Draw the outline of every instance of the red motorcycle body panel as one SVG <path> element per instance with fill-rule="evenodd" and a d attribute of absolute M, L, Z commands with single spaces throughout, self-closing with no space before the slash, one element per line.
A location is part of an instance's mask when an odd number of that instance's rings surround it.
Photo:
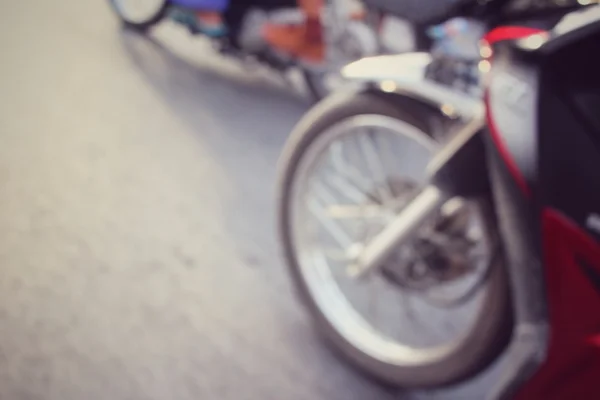
<path fill-rule="evenodd" d="M 550 328 L 550 339 L 546 361 L 535 375 L 522 389 L 517 396 L 517 400 L 539 400 L 595 399 L 600 396 L 600 287 L 600 245 L 572 221 L 553 209 L 545 209 L 542 214 L 544 261 L 546 276 L 546 282 Z"/>
<path fill-rule="evenodd" d="M 519 40 L 534 34 L 547 35 L 537 27 L 504 26 L 492 30 L 485 39 L 493 45 L 492 67 L 486 82 L 486 105 L 488 129 L 489 159 L 494 193 L 509 271 L 512 276 L 516 318 L 521 333 L 530 327 L 549 331 L 546 340 L 541 340 L 537 348 L 530 346 L 528 360 L 514 365 L 515 371 L 507 385 L 514 385 L 503 395 L 519 400 L 571 400 L 600 399 L 600 116 L 600 58 L 597 53 L 600 36 L 600 24 L 596 23 L 593 29 L 580 30 L 546 52 L 532 52 L 520 46 Z M 546 29 L 552 33 L 552 23 Z"/>

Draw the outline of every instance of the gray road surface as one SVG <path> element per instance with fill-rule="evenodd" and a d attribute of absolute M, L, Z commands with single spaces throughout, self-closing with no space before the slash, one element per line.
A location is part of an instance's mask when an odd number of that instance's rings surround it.
<path fill-rule="evenodd" d="M 162 26 L 150 40 L 122 33 L 104 1 L 28 0 L 3 3 L 0 16 L 0 96 L 0 177 L 1 181 L 0 236 L 0 399 L 6 400 L 275 399 L 385 400 L 407 397 L 366 382 L 323 348 L 292 295 L 273 237 L 273 198 L 274 166 L 286 136 L 307 105 L 259 72 L 245 73 L 237 63 L 215 56 L 203 41 L 191 39 L 178 27 Z M 470 398 L 463 394 L 443 398 Z"/>

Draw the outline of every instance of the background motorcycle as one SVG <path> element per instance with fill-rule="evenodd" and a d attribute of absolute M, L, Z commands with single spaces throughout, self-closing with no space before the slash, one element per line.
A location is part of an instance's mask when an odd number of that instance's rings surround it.
<path fill-rule="evenodd" d="M 341 66 L 349 62 L 366 56 L 378 54 L 380 48 L 377 34 L 368 23 L 369 19 L 361 20 L 351 17 L 352 12 L 360 5 L 349 0 L 334 0 L 326 1 L 322 19 L 324 27 L 326 46 L 326 60 L 324 65 L 308 65 L 299 60 L 271 49 L 262 39 L 261 28 L 266 21 L 275 19 L 280 22 L 301 17 L 298 13 L 293 12 L 296 5 L 295 0 L 249 2 L 233 0 L 223 15 L 230 31 L 226 37 L 210 38 L 219 52 L 243 59 L 254 59 L 280 72 L 284 72 L 292 68 L 300 68 L 310 93 L 314 99 L 319 99 L 328 94 L 331 89 L 331 78 L 330 71 L 338 71 Z M 176 5 L 176 1 L 164 0 L 109 0 L 112 8 L 127 27 L 140 31 L 145 31 L 166 18 L 178 14 L 176 21 L 187 26 L 192 34 L 202 34 L 186 23 L 189 18 L 181 18 L 182 12 L 189 12 L 192 19 L 192 11 L 183 10 Z"/>
<path fill-rule="evenodd" d="M 507 0 L 490 0 L 482 2 L 459 1 L 446 12 L 478 18 L 490 29 L 481 48 L 480 70 L 485 73 L 486 103 L 425 78 L 433 57 L 426 53 L 359 60 L 345 69 L 346 77 L 366 82 L 362 90 L 331 97 L 313 109 L 298 125 L 283 153 L 279 186 L 279 227 L 286 258 L 299 292 L 320 331 L 331 345 L 361 370 L 384 382 L 411 387 L 431 387 L 466 381 L 489 366 L 502 353 L 507 353 L 508 369 L 488 398 L 556 399 L 597 397 L 600 374 L 599 326 L 600 288 L 600 186 L 600 123 L 597 112 L 600 102 L 600 62 L 596 56 L 600 35 L 600 5 L 577 10 L 593 2 L 527 2 Z M 333 281 L 341 276 L 358 284 L 380 277 L 398 290 L 415 294 L 448 309 L 467 306 L 468 298 L 479 295 L 478 304 L 467 311 L 472 317 L 458 336 L 441 344 L 407 344 L 377 326 L 349 300 L 343 284 Z M 479 273 L 459 296 L 442 300 L 431 293 L 437 286 L 450 285 Z M 375 151 L 393 148 L 387 159 L 395 162 L 397 175 L 390 179 Z M 480 263 L 459 257 L 473 249 L 480 242 L 487 254 Z M 345 221 L 353 219 L 379 220 L 368 234 Z M 400 144 L 378 146 L 377 138 L 387 134 Z M 360 162 L 349 163 L 352 139 Z M 389 313 L 386 319 L 400 319 L 399 313 Z M 425 319 L 437 318 L 430 309 Z"/>

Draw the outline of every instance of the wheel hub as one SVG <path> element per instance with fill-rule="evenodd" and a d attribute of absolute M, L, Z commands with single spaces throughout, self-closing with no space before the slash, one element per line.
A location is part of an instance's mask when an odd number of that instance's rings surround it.
<path fill-rule="evenodd" d="M 442 211 L 430 225 L 423 227 L 415 239 L 395 252 L 381 268 L 382 275 L 390 282 L 401 287 L 415 291 L 421 291 L 429 289 L 437 285 L 460 279 L 474 269 L 469 255 L 475 244 L 468 236 L 470 219 L 468 210 L 456 203 L 451 210 Z M 417 185 L 405 179 L 391 179 L 385 184 L 391 189 L 394 199 L 392 204 L 383 204 L 376 189 L 370 196 L 389 211 L 390 219 L 404 208 L 410 201 L 417 190 Z"/>

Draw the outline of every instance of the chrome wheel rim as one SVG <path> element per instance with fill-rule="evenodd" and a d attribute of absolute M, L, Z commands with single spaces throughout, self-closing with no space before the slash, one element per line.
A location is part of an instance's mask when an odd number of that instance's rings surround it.
<path fill-rule="evenodd" d="M 358 304 L 345 293 L 349 287 L 355 294 L 362 291 L 357 286 L 370 284 L 370 294 L 358 294 L 369 310 L 373 291 L 379 295 L 390 288 L 386 281 L 378 275 L 369 282 L 353 282 L 349 278 L 343 282 L 345 271 L 336 259 L 344 258 L 360 240 L 356 238 L 356 231 L 348 225 L 335 225 L 331 223 L 333 195 L 334 191 L 343 192 L 348 201 L 339 207 L 338 212 L 346 205 L 351 206 L 353 196 L 355 205 L 360 203 L 360 194 L 357 188 L 346 187 L 334 174 L 326 175 L 327 179 L 315 178 L 316 173 L 336 163 L 345 143 L 361 143 L 355 147 L 363 156 L 362 165 L 376 181 L 383 178 L 381 167 L 384 162 L 377 166 L 374 149 L 382 150 L 380 159 L 390 163 L 390 150 L 398 148 L 403 150 L 391 158 L 397 160 L 401 157 L 408 168 L 404 171 L 396 166 L 391 169 L 419 184 L 424 181 L 426 166 L 436 150 L 436 143 L 420 130 L 400 120 L 380 115 L 360 115 L 342 121 L 319 135 L 303 155 L 292 181 L 290 217 L 292 245 L 302 278 L 315 302 L 327 320 L 344 339 L 362 352 L 379 361 L 400 366 L 410 366 L 430 364 L 446 357 L 464 343 L 472 329 L 476 315 L 480 312 L 483 296 L 482 290 L 473 296 L 474 304 L 462 309 L 461 318 L 466 329 L 450 339 L 426 345 L 405 343 L 404 339 L 394 337 L 387 328 L 377 326 L 364 310 L 365 306 Z M 368 207 L 359 206 L 363 213 L 358 219 L 376 218 L 369 212 L 382 214 L 376 217 L 388 221 L 396 212 L 383 209 L 368 211 Z M 384 320 L 397 319 L 394 303 L 384 311 Z M 393 138 L 396 142 L 394 146 L 382 145 L 376 137 Z M 352 173 L 360 172 L 356 165 L 346 164 L 343 169 Z M 396 295 L 404 299 L 407 294 L 392 288 Z M 323 190 L 324 181 L 336 190 Z M 490 252 L 489 239 L 481 241 Z M 418 308 L 427 311 L 427 306 L 421 302 Z M 482 277 L 486 273 L 483 268 L 477 268 Z M 480 277 L 473 276 L 471 284 Z M 396 307 L 402 307 L 400 300 Z M 413 323 L 404 321 L 401 325 Z M 346 212 L 350 212 L 351 207 L 347 207 Z M 324 239 L 323 231 L 329 239 Z M 328 241 L 334 244 L 323 244 Z M 418 338 L 418 333 L 412 337 Z"/>
<path fill-rule="evenodd" d="M 166 0 L 111 0 L 115 8 L 121 17 L 126 21 L 133 24 L 143 24 L 153 19 L 160 11 L 164 5 Z"/>

